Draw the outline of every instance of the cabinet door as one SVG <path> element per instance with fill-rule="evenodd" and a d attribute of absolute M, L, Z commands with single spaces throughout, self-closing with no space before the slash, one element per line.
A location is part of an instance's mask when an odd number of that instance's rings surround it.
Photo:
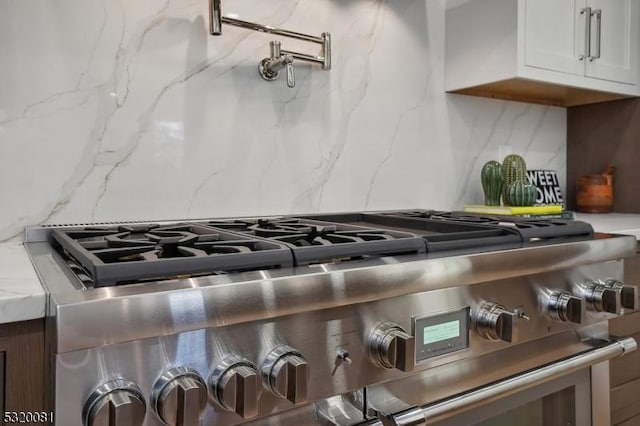
<path fill-rule="evenodd" d="M 639 71 L 638 66 L 638 51 L 640 47 L 639 0 L 589 0 L 589 6 L 593 9 L 591 24 L 591 59 L 587 61 L 586 74 L 589 77 L 631 84 L 637 84 Z M 600 10 L 600 18 L 595 12 Z M 600 49 L 598 58 L 598 44 Z"/>
<path fill-rule="evenodd" d="M 584 61 L 579 59 L 580 55 L 584 53 L 586 30 L 586 16 L 579 13 L 585 6 L 587 0 L 525 0 L 525 65 L 545 69 L 583 76 L 584 72 Z"/>

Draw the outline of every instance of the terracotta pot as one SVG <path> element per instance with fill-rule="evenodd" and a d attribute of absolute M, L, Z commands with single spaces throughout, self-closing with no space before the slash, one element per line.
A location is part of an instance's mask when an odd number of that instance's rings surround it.
<path fill-rule="evenodd" d="M 578 177 L 577 184 L 577 207 L 578 211 L 588 213 L 607 213 L 611 212 L 613 203 L 613 183 L 612 175 L 608 174 L 601 174 L 599 175 L 587 175 Z"/>

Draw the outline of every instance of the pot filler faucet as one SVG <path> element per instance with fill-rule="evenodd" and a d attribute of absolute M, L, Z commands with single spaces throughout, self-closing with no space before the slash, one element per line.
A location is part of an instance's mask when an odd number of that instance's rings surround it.
<path fill-rule="evenodd" d="M 215 36 L 222 35 L 222 23 L 233 25 L 238 27 L 319 44 L 323 47 L 320 56 L 290 51 L 282 49 L 279 41 L 270 41 L 270 57 L 263 59 L 259 64 L 258 70 L 263 79 L 270 81 L 276 80 L 282 70 L 286 68 L 287 84 L 290 88 L 295 87 L 295 77 L 293 67 L 294 60 L 298 60 L 320 64 L 323 70 L 331 70 L 331 34 L 326 32 L 319 37 L 291 31 L 223 16 L 221 12 L 221 0 L 209 0 L 210 34 Z"/>

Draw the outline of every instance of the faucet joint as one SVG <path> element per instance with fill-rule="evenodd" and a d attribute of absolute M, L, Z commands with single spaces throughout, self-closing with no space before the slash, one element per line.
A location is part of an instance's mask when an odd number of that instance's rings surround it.
<path fill-rule="evenodd" d="M 262 78 L 268 81 L 275 81 L 279 76 L 281 70 L 286 69 L 287 75 L 287 85 L 290 89 L 295 87 L 295 77 L 293 67 L 293 63 L 294 59 L 292 55 L 281 52 L 280 42 L 276 41 L 272 41 L 270 44 L 270 50 L 271 56 L 268 58 L 264 58 L 259 64 L 258 69 Z"/>

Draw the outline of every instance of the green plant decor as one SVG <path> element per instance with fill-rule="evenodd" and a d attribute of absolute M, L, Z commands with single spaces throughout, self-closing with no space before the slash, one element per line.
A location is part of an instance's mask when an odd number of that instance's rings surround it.
<path fill-rule="evenodd" d="M 537 197 L 537 191 L 535 186 L 530 184 L 527 180 L 519 180 L 509 184 L 504 192 L 506 195 L 505 204 L 513 206 L 533 206 Z"/>
<path fill-rule="evenodd" d="M 481 180 L 485 198 L 485 205 L 492 206 L 499 206 L 503 185 L 503 167 L 498 161 L 490 161 L 485 163 L 481 171 Z"/>
<path fill-rule="evenodd" d="M 525 161 L 521 156 L 514 154 L 510 154 L 505 157 L 502 164 L 504 179 L 502 194 L 503 201 L 505 205 L 511 205 L 508 200 L 506 193 L 509 185 L 517 181 L 527 181 L 526 172 L 527 169 Z"/>

